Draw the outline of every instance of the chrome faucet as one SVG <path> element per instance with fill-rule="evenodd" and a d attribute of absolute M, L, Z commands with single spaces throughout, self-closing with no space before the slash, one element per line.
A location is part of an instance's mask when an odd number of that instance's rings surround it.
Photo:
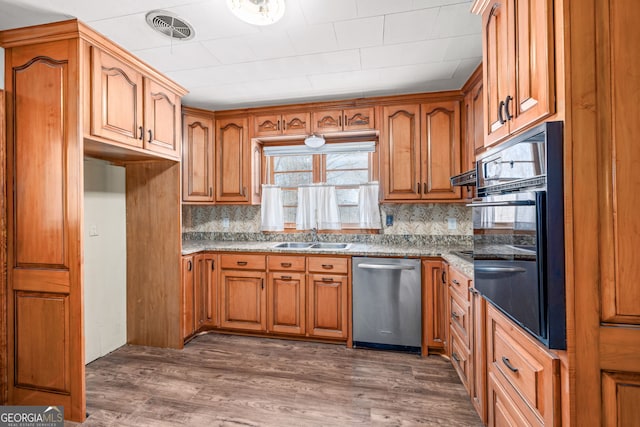
<path fill-rule="evenodd" d="M 313 227 L 315 228 L 311 228 L 311 233 L 312 241 L 313 243 L 317 243 L 318 241 L 317 228 Z"/>

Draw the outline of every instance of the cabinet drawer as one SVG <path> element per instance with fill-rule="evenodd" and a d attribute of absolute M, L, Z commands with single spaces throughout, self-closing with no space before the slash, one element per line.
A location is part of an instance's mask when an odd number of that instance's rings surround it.
<path fill-rule="evenodd" d="M 450 323 L 453 329 L 455 328 L 464 345 L 468 347 L 470 346 L 469 334 L 470 322 L 470 304 L 463 300 L 453 292 L 449 292 L 449 305 Z"/>
<path fill-rule="evenodd" d="M 542 427 L 543 425 L 530 408 L 517 396 L 511 396 L 491 372 L 488 378 L 488 395 L 489 399 L 488 416 L 488 427 L 501 426 L 537 426 Z"/>
<path fill-rule="evenodd" d="M 305 256 L 273 256 L 269 255 L 268 258 L 268 266 L 269 270 L 276 271 L 305 271 Z"/>
<path fill-rule="evenodd" d="M 496 379 L 504 384 L 506 388 L 512 387 L 517 393 L 538 416 L 544 420 L 545 425 L 555 425 L 560 421 L 559 392 L 559 359 L 551 353 L 498 311 L 495 307 L 489 305 L 487 313 L 488 341 L 488 370 L 495 375 Z"/>
<path fill-rule="evenodd" d="M 220 258 L 220 264 L 222 269 L 233 269 L 262 270 L 266 270 L 266 264 L 265 255 L 233 254 L 223 254 Z"/>
<path fill-rule="evenodd" d="M 470 300 L 468 289 L 469 289 L 471 280 L 466 276 L 454 268 L 449 266 L 449 283 L 451 292 L 457 294 L 462 300 L 466 301 Z"/>
<path fill-rule="evenodd" d="M 348 274 L 348 258 L 328 257 L 308 257 L 308 268 L 309 272 L 329 273 L 336 274 Z"/>
<path fill-rule="evenodd" d="M 451 359 L 452 363 L 465 387 L 469 392 L 470 368 L 470 353 L 468 348 L 455 330 L 453 328 L 450 332 L 450 339 Z"/>

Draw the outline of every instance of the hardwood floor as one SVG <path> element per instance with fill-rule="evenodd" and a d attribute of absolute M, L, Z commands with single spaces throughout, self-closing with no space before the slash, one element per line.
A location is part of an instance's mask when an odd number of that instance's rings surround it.
<path fill-rule="evenodd" d="M 449 361 L 438 356 L 423 358 L 414 355 L 358 349 L 349 349 L 336 345 L 214 334 L 198 336 L 181 350 L 133 346 L 125 346 L 87 366 L 87 409 L 89 416 L 83 426 L 173 426 L 178 425 L 201 426 L 297 426 L 418 425 L 482 426 L 463 387 Z"/>

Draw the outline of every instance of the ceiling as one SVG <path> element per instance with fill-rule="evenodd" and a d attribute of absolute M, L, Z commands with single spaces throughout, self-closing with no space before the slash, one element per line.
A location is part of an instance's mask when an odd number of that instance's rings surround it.
<path fill-rule="evenodd" d="M 471 0 L 286 0 L 286 12 L 282 20 L 272 26 L 258 27 L 241 22 L 227 9 L 225 0 L 0 0 L 0 30 L 57 21 L 76 17 L 188 89 L 190 93 L 182 99 L 185 105 L 217 110 L 266 105 L 459 89 L 481 61 L 480 17 L 470 13 Z M 176 14 L 195 28 L 195 37 L 187 41 L 174 41 L 153 31 L 146 25 L 145 14 L 153 9 L 162 9 Z"/>

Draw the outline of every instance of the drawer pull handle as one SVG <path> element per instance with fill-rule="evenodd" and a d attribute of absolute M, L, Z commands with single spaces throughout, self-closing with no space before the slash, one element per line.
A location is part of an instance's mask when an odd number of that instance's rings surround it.
<path fill-rule="evenodd" d="M 454 351 L 452 354 L 452 357 L 459 365 L 460 361 L 460 360 L 458 356 Z"/>
<path fill-rule="evenodd" d="M 292 276 L 281 276 L 281 279 L 284 280 L 291 280 L 292 278 Z"/>
<path fill-rule="evenodd" d="M 331 264 L 322 264 L 322 268 L 327 269 L 333 269 L 333 265 Z"/>
<path fill-rule="evenodd" d="M 502 362 L 506 365 L 508 369 L 515 373 L 517 373 L 519 369 L 515 367 L 511 364 L 509 359 L 507 357 L 503 356 L 502 358 Z"/>
<path fill-rule="evenodd" d="M 188 271 L 192 271 L 192 261 L 190 260 L 188 261 L 188 265 L 187 267 Z"/>
<path fill-rule="evenodd" d="M 453 278 L 452 283 L 458 286 L 460 286 L 460 282 L 458 282 L 455 278 L 454 280 Z"/>
<path fill-rule="evenodd" d="M 456 312 L 452 312 L 451 315 L 452 318 L 455 319 L 459 318 L 459 316 Z"/>
<path fill-rule="evenodd" d="M 292 264 L 287 262 L 288 263 L 282 262 L 281 265 L 281 267 L 288 268 L 292 266 Z"/>
<path fill-rule="evenodd" d="M 333 282 L 333 279 L 329 277 L 324 277 L 323 276 L 322 281 L 327 282 Z"/>
<path fill-rule="evenodd" d="M 247 262 L 245 261 L 237 261 L 237 265 L 242 266 L 246 266 L 247 264 Z"/>

